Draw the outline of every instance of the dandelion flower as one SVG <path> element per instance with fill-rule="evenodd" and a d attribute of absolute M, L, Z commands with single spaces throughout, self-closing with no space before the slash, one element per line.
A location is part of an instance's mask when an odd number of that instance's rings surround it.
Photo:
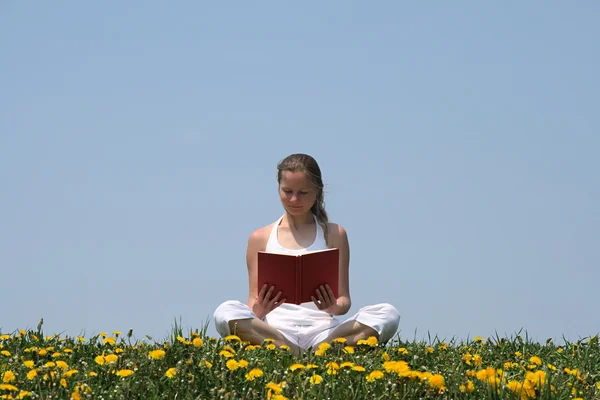
<path fill-rule="evenodd" d="M 238 362 L 232 359 L 231 359 L 226 362 L 226 364 L 227 368 L 232 371 L 235 371 L 239 366 Z"/>
<path fill-rule="evenodd" d="M 129 369 L 123 369 L 116 372 L 116 375 L 120 377 L 127 377 L 133 374 L 135 372 Z"/>
<path fill-rule="evenodd" d="M 311 376 L 309 380 L 310 383 L 313 384 L 320 384 L 323 380 L 322 376 L 316 374 L 312 376 Z"/>
<path fill-rule="evenodd" d="M 354 367 L 354 363 L 352 362 L 343 362 L 340 364 L 340 368 L 350 368 Z"/>
<path fill-rule="evenodd" d="M 402 347 L 400 349 L 399 347 L 397 351 L 401 354 L 404 355 L 408 354 L 408 350 L 406 348 Z"/>
<path fill-rule="evenodd" d="M 340 367 L 336 362 L 329 362 L 326 366 L 327 370 L 327 374 L 332 375 L 334 375 L 338 373 L 337 371 L 341 368 Z"/>
<path fill-rule="evenodd" d="M 375 370 L 373 371 L 367 375 L 366 380 L 369 382 L 373 382 L 376 380 L 383 378 L 384 375 L 382 371 L 378 370 Z"/>
<path fill-rule="evenodd" d="M 240 360 L 238 363 L 239 367 L 242 368 L 247 368 L 248 364 L 249 363 L 245 360 Z"/>
<path fill-rule="evenodd" d="M 164 350 L 158 349 L 159 350 L 154 350 L 149 352 L 148 355 L 151 358 L 155 360 L 158 360 L 164 358 L 166 353 L 165 352 Z"/>
<path fill-rule="evenodd" d="M 95 362 L 100 365 L 104 365 L 105 363 L 105 357 L 101 355 L 98 356 L 94 358 Z"/>
<path fill-rule="evenodd" d="M 333 342 L 340 343 L 344 344 L 345 343 L 347 342 L 346 338 L 340 337 L 339 337 L 335 339 L 334 338 Z"/>
<path fill-rule="evenodd" d="M 9 384 L 0 384 L 0 390 L 14 391 L 18 391 L 18 388 L 13 385 Z"/>
<path fill-rule="evenodd" d="M 366 369 L 362 366 L 353 366 L 352 369 L 354 371 L 360 372 L 364 372 L 365 370 Z"/>
<path fill-rule="evenodd" d="M 372 347 L 377 346 L 378 342 L 378 339 L 374 336 L 370 336 L 367 340 L 367 344 Z"/>
<path fill-rule="evenodd" d="M 229 342 L 241 342 L 241 340 L 238 336 L 234 335 L 229 335 L 224 338 L 224 341 Z"/>
<path fill-rule="evenodd" d="M 192 342 L 193 346 L 198 347 L 202 347 L 204 344 L 202 339 L 198 337 L 197 337 L 192 340 Z"/>
<path fill-rule="evenodd" d="M 2 381 L 5 383 L 9 383 L 15 380 L 16 379 L 15 374 L 11 371 L 9 370 L 5 372 L 4 373 L 2 376 Z"/>
<path fill-rule="evenodd" d="M 265 387 L 271 391 L 276 394 L 280 394 L 281 393 L 283 389 L 282 386 L 277 384 L 273 382 L 270 382 L 266 384 Z"/>
<path fill-rule="evenodd" d="M 75 374 L 79 372 L 78 370 L 74 369 L 67 371 L 62 375 L 67 378 L 68 378 Z"/>
<path fill-rule="evenodd" d="M 255 368 L 251 370 L 245 375 L 245 379 L 248 381 L 252 381 L 264 375 L 262 370 L 258 368 Z"/>
<path fill-rule="evenodd" d="M 165 375 L 166 377 L 171 379 L 172 378 L 177 374 L 177 370 L 174 368 L 169 368 L 165 373 Z"/>
<path fill-rule="evenodd" d="M 293 364 L 288 368 L 292 371 L 294 371 L 300 369 L 300 370 L 305 369 L 305 366 L 302 364 L 297 363 Z"/>
<path fill-rule="evenodd" d="M 427 345 L 426 350 L 428 353 L 432 353 L 434 352 L 434 348 L 430 346 L 428 346 Z"/>
<path fill-rule="evenodd" d="M 354 352 L 355 351 L 353 346 L 345 346 L 344 348 L 344 352 L 348 353 L 349 354 L 353 354 Z"/>
<path fill-rule="evenodd" d="M 33 368 L 34 364 L 34 361 L 32 360 L 28 360 L 23 362 L 24 366 L 28 368 Z"/>
<path fill-rule="evenodd" d="M 530 356 L 529 362 L 538 366 L 540 366 L 542 364 L 542 360 L 538 357 L 536 356 L 532 356 L 531 358 Z"/>
<path fill-rule="evenodd" d="M 29 380 L 33 380 L 38 374 L 37 370 L 33 369 L 27 373 L 27 379 Z"/>
<path fill-rule="evenodd" d="M 118 360 L 118 356 L 114 354 L 110 354 L 104 357 L 106 362 L 109 364 L 112 364 L 117 362 Z"/>
<path fill-rule="evenodd" d="M 103 343 L 106 344 L 114 345 L 116 342 L 115 338 L 113 337 L 108 337 L 103 339 Z"/>

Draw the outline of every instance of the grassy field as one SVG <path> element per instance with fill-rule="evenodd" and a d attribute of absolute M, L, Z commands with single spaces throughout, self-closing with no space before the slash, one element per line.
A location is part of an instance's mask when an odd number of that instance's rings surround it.
<path fill-rule="evenodd" d="M 44 334 L 40 326 L 34 331 L 0 332 L 0 398 L 67 399 L 364 399 L 600 399 L 600 355 L 598 336 L 556 345 L 551 342 L 540 344 L 517 335 L 509 338 L 477 338 L 467 341 L 442 341 L 435 339 L 408 342 L 396 339 L 382 347 L 373 337 L 352 347 L 339 340 L 300 357 L 293 356 L 286 347 L 279 348 L 268 342 L 254 346 L 241 342 L 235 335 L 224 339 L 207 337 L 204 330 L 185 333 L 175 325 L 171 337 L 161 340 L 132 340 L 132 332 L 109 332 L 87 338 Z"/>

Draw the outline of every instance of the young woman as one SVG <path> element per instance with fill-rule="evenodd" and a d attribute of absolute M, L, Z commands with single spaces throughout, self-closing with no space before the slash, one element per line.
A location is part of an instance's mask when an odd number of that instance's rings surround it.
<path fill-rule="evenodd" d="M 222 337 L 234 333 L 242 339 L 253 344 L 261 344 L 266 337 L 274 339 L 276 345 L 288 345 L 295 352 L 317 346 L 320 342 L 327 342 L 337 338 L 345 338 L 349 345 L 355 345 L 359 340 L 374 336 L 381 342 L 387 342 L 396 333 L 400 316 L 395 307 L 386 303 L 363 307 L 354 315 L 342 323 L 333 316 L 346 314 L 351 306 L 349 286 L 349 245 L 346 232 L 341 225 L 329 222 L 324 206 L 323 182 L 320 169 L 315 159 L 305 154 L 291 154 L 278 164 L 279 195 L 285 212 L 276 222 L 252 232 L 248 241 L 246 257 L 249 282 L 249 296 L 247 304 L 237 301 L 226 301 L 215 310 L 214 317 L 217 330 Z M 337 299 L 327 284 L 320 287 L 312 298 L 312 302 L 297 305 L 288 303 L 274 287 L 257 287 L 257 255 L 260 251 L 296 254 L 328 248 L 338 248 L 340 252 L 339 263 L 339 289 Z"/>

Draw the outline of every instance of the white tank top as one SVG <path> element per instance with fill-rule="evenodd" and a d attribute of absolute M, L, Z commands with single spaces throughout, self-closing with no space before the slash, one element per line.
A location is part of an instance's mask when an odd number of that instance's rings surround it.
<path fill-rule="evenodd" d="M 265 250 L 266 252 L 273 253 L 299 254 L 317 250 L 323 250 L 328 248 L 326 244 L 322 227 L 318 222 L 315 215 L 313 214 L 314 219 L 317 231 L 314 242 L 309 247 L 298 249 L 288 249 L 280 245 L 278 238 L 278 227 L 282 220 L 283 216 L 276 221 L 269 237 Z"/>
<path fill-rule="evenodd" d="M 315 215 L 313 214 L 316 227 L 316 236 L 314 242 L 308 247 L 300 249 L 287 249 L 280 244 L 277 238 L 278 227 L 280 224 L 283 216 L 278 219 L 275 223 L 266 246 L 265 251 L 271 253 L 276 253 L 299 254 L 317 250 L 323 250 L 328 248 L 325 239 L 322 227 L 318 222 Z M 284 303 L 271 312 L 268 316 L 272 317 L 279 316 L 287 311 L 298 311 L 304 309 L 309 309 L 317 311 L 310 314 L 302 313 L 296 315 L 298 319 L 309 317 L 315 318 L 315 317 L 328 319 L 332 318 L 328 314 L 318 309 L 314 303 L 310 302 L 306 302 L 299 305 L 288 303 Z"/>

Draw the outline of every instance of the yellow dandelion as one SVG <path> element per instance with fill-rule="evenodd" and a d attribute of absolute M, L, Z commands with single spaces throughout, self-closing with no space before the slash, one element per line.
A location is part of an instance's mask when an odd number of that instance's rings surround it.
<path fill-rule="evenodd" d="M 332 341 L 334 342 L 343 344 L 347 342 L 347 339 L 342 337 L 339 337 L 335 339 Z"/>
<path fill-rule="evenodd" d="M 13 391 L 18 391 L 18 388 L 11 384 L 0 384 L 0 390 Z"/>
<path fill-rule="evenodd" d="M 235 360 L 231 359 L 226 362 L 226 364 L 227 368 L 232 371 L 235 371 L 239 366 L 238 362 Z"/>
<path fill-rule="evenodd" d="M 472 381 L 471 380 L 467 380 L 466 384 L 462 384 L 459 386 L 459 390 L 462 392 L 473 392 L 474 390 L 474 385 Z"/>
<path fill-rule="evenodd" d="M 106 362 L 109 364 L 112 364 L 117 362 L 118 360 L 118 356 L 114 354 L 109 354 L 104 357 Z"/>
<path fill-rule="evenodd" d="M 538 366 L 540 366 L 542 364 L 542 360 L 538 357 L 536 356 L 532 356 L 531 358 L 530 356 L 529 362 Z"/>
<path fill-rule="evenodd" d="M 481 356 L 477 354 L 474 354 L 472 357 L 472 359 L 473 363 L 477 366 L 479 366 L 481 365 L 483 361 Z"/>
<path fill-rule="evenodd" d="M 247 351 L 251 351 L 257 349 L 258 349 L 262 346 L 258 345 L 249 345 L 245 347 L 246 352 Z"/>
<path fill-rule="evenodd" d="M 445 381 L 443 376 L 440 374 L 433 374 L 433 375 L 429 377 L 428 382 L 430 386 L 435 388 L 440 389 L 444 388 Z"/>
<path fill-rule="evenodd" d="M 174 368 L 169 368 L 165 373 L 164 375 L 168 378 L 171 379 L 177 374 L 177 370 Z"/>
<path fill-rule="evenodd" d="M 7 372 L 6 370 L 2 376 L 2 381 L 5 383 L 9 383 L 15 380 L 16 378 L 15 374 L 12 371 L 8 370 Z"/>
<path fill-rule="evenodd" d="M 90 377 L 95 377 L 99 375 L 96 372 L 92 371 L 88 373 L 87 376 Z"/>
<path fill-rule="evenodd" d="M 1 352 L 0 350 L 0 354 L 4 355 L 5 356 L 10 357 L 11 355 L 11 353 L 10 352 L 6 350 L 2 350 Z"/>
<path fill-rule="evenodd" d="M 38 374 L 37 370 L 33 369 L 27 373 L 27 379 L 29 380 L 33 380 Z"/>
<path fill-rule="evenodd" d="M 114 351 L 115 353 L 120 354 L 124 352 L 125 351 L 121 348 L 116 348 Z"/>
<path fill-rule="evenodd" d="M 203 340 L 201 338 L 197 337 L 192 340 L 192 342 L 193 346 L 198 347 L 203 347 L 204 345 Z"/>
<path fill-rule="evenodd" d="M 291 350 L 290 347 L 284 344 L 285 345 L 282 345 L 279 347 L 280 349 L 285 351 L 289 351 Z"/>
<path fill-rule="evenodd" d="M 271 391 L 276 394 L 280 394 L 281 393 L 283 389 L 282 386 L 277 384 L 273 382 L 270 382 L 266 384 L 265 387 Z"/>
<path fill-rule="evenodd" d="M 38 354 L 38 355 L 43 356 L 47 355 L 48 351 L 49 350 L 43 349 L 39 349 Z"/>
<path fill-rule="evenodd" d="M 67 379 L 61 378 L 59 382 L 60 386 L 61 386 L 65 388 L 67 387 L 67 383 L 66 380 Z"/>
<path fill-rule="evenodd" d="M 323 380 L 322 376 L 317 374 L 311 376 L 309 380 L 310 383 L 313 384 L 321 384 L 321 383 Z"/>
<path fill-rule="evenodd" d="M 157 350 L 149 351 L 148 356 L 151 358 L 155 360 L 158 360 L 164 358 L 166 354 L 164 350 L 160 349 Z"/>
<path fill-rule="evenodd" d="M 366 380 L 369 382 L 373 382 L 376 380 L 383 378 L 384 374 L 382 371 L 378 370 L 374 370 L 366 376 Z"/>
<path fill-rule="evenodd" d="M 337 371 L 341 368 L 340 367 L 336 362 L 329 362 L 326 366 L 327 370 L 327 374 L 332 375 L 334 375 L 338 373 Z"/>
<path fill-rule="evenodd" d="M 262 341 L 265 343 L 272 343 L 276 341 L 272 338 L 266 338 Z"/>
<path fill-rule="evenodd" d="M 350 368 L 354 367 L 354 363 L 352 362 L 350 362 L 346 361 L 348 362 L 343 362 L 340 364 L 340 368 Z"/>
<path fill-rule="evenodd" d="M 367 370 L 362 366 L 353 366 L 351 369 L 354 371 L 360 372 L 364 372 Z"/>
<path fill-rule="evenodd" d="M 224 341 L 229 342 L 241 342 L 241 340 L 238 336 L 234 335 L 229 335 L 224 338 Z"/>
<path fill-rule="evenodd" d="M 302 370 L 306 368 L 305 367 L 303 364 L 296 363 L 294 364 L 293 364 L 288 368 L 292 371 L 298 370 Z"/>
<path fill-rule="evenodd" d="M 288 400 L 288 398 L 282 395 L 278 394 L 271 396 L 271 400 Z"/>
<path fill-rule="evenodd" d="M 28 368 L 33 368 L 34 364 L 34 361 L 32 360 L 27 360 L 23 362 L 24 366 Z"/>
<path fill-rule="evenodd" d="M 81 343 L 85 342 L 85 338 L 80 336 L 78 337 L 76 337 L 76 341 L 80 342 Z"/>
<path fill-rule="evenodd" d="M 445 342 L 441 342 L 438 346 L 438 349 L 441 350 L 447 350 L 448 348 L 446 343 Z"/>
<path fill-rule="evenodd" d="M 400 354 L 404 355 L 408 354 L 408 350 L 406 348 L 402 347 L 400 348 L 397 349 L 397 350 Z"/>
<path fill-rule="evenodd" d="M 79 371 L 75 369 L 71 369 L 71 370 L 65 372 L 63 375 L 66 378 L 68 378 L 75 374 L 79 372 Z"/>
<path fill-rule="evenodd" d="M 255 368 L 246 373 L 245 378 L 248 381 L 252 381 L 264 375 L 262 370 L 258 368 Z"/>
<path fill-rule="evenodd" d="M 350 354 L 354 354 L 355 350 L 353 346 L 345 346 L 344 348 L 344 352 Z"/>
<path fill-rule="evenodd" d="M 68 354 L 73 353 L 73 350 L 69 348 L 65 348 L 64 347 L 63 352 Z"/>
<path fill-rule="evenodd" d="M 64 370 L 68 369 L 68 365 L 65 361 L 59 360 L 57 361 L 56 362 L 56 366 L 60 369 Z"/>
<path fill-rule="evenodd" d="M 219 355 L 225 358 L 229 358 L 234 357 L 234 354 L 226 350 L 221 350 L 219 353 Z"/>
<path fill-rule="evenodd" d="M 377 346 L 378 342 L 378 341 L 377 337 L 373 336 L 370 336 L 367 340 L 367 344 L 372 347 L 373 347 Z"/>
<path fill-rule="evenodd" d="M 426 350 L 428 353 L 432 353 L 434 352 L 434 348 L 430 346 L 428 346 L 427 345 Z"/>
<path fill-rule="evenodd" d="M 96 357 L 94 358 L 96 359 L 94 359 L 96 363 L 100 365 L 104 365 L 105 364 L 105 360 L 104 356 L 100 355 Z"/>
<path fill-rule="evenodd" d="M 480 337 L 481 336 L 477 336 L 474 338 L 474 342 L 477 343 L 482 343 L 484 342 L 484 338 Z"/>
<path fill-rule="evenodd" d="M 7 341 L 10 339 L 10 335 L 6 334 L 2 334 L 4 335 L 0 335 L 0 340 Z"/>
<path fill-rule="evenodd" d="M 114 345 L 116 342 L 115 338 L 113 337 L 108 337 L 103 339 L 103 343 L 106 344 Z"/>
<path fill-rule="evenodd" d="M 266 347 L 267 350 L 273 350 L 277 349 L 277 346 L 271 343 L 270 345 L 269 343 Z"/>
<path fill-rule="evenodd" d="M 212 368 L 213 364 L 212 363 L 208 361 L 204 361 L 204 365 L 208 368 Z"/>
<path fill-rule="evenodd" d="M 17 396 L 17 399 L 24 399 L 26 397 L 31 397 L 31 392 L 21 390 Z"/>
<path fill-rule="evenodd" d="M 247 361 L 242 359 L 242 360 L 239 361 L 238 364 L 240 368 L 247 368 L 248 364 L 248 362 Z"/>
<path fill-rule="evenodd" d="M 131 376 L 134 372 L 133 370 L 127 369 L 123 369 L 116 372 L 116 375 L 120 377 L 126 377 Z"/>
<path fill-rule="evenodd" d="M 383 360 L 385 361 L 389 361 L 390 359 L 390 358 L 387 352 L 384 352 L 382 355 Z"/>
<path fill-rule="evenodd" d="M 321 350 L 325 351 L 331 348 L 331 345 L 328 343 L 327 342 L 323 342 L 318 345 L 318 349 Z"/>
<path fill-rule="evenodd" d="M 51 361 L 46 363 L 45 362 L 44 367 L 48 368 L 52 368 L 56 366 L 56 363 Z"/>

